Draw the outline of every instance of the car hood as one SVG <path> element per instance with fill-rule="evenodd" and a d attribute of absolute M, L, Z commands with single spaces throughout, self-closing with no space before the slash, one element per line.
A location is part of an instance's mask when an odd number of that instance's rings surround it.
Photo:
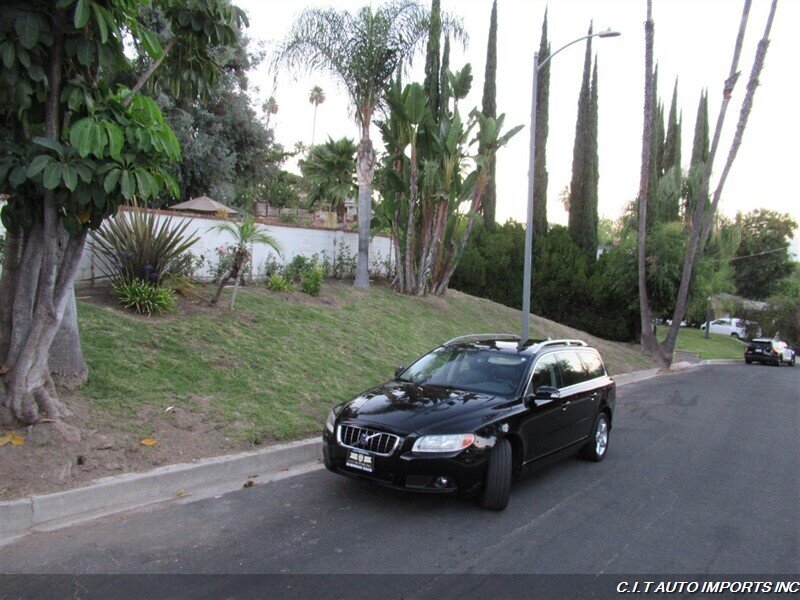
<path fill-rule="evenodd" d="M 344 405 L 338 416 L 339 421 L 356 421 L 363 424 L 379 426 L 405 434 L 412 433 L 426 434 L 435 433 L 464 433 L 473 431 L 497 413 L 501 407 L 508 407 L 509 399 L 489 394 L 404 382 L 393 381 L 370 390 Z"/>

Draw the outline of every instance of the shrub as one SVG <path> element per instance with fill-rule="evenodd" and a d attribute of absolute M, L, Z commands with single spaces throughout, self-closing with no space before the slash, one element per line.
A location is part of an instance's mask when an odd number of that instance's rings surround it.
<path fill-rule="evenodd" d="M 284 266 L 282 275 L 290 282 L 297 282 L 302 280 L 305 276 L 308 273 L 316 267 L 316 258 L 308 258 L 302 255 L 296 255 L 289 263 Z"/>
<path fill-rule="evenodd" d="M 344 244 L 340 244 L 333 260 L 332 269 L 332 276 L 337 279 L 350 278 L 354 278 L 357 266 L 357 254 L 351 254 L 348 247 Z"/>
<path fill-rule="evenodd" d="M 302 291 L 313 296 L 318 296 L 321 290 L 324 277 L 324 270 L 320 267 L 315 267 L 305 273 L 302 279 L 301 284 Z"/>
<path fill-rule="evenodd" d="M 92 234 L 93 247 L 100 258 L 99 267 L 115 286 L 132 283 L 137 280 L 151 283 L 158 286 L 167 278 L 190 270 L 193 257 L 187 251 L 200 238 L 196 237 L 184 237 L 190 221 L 175 225 L 172 218 L 160 219 L 152 212 L 135 208 L 131 210 L 121 211 L 112 219 L 107 220 L 100 229 Z"/>
<path fill-rule="evenodd" d="M 132 281 L 115 284 L 113 288 L 118 300 L 123 307 L 141 314 L 151 315 L 155 313 L 170 312 L 175 309 L 175 297 L 171 289 L 165 286 L 143 281 L 138 279 Z"/>
<path fill-rule="evenodd" d="M 278 274 L 274 274 L 267 279 L 267 287 L 272 291 L 288 293 L 292 293 L 294 290 L 293 284 L 282 275 Z"/>

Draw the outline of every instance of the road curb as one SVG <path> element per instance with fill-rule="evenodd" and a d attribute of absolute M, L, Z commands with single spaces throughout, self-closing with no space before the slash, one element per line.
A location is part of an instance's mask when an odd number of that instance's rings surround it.
<path fill-rule="evenodd" d="M 131 473 L 100 479 L 87 486 L 50 494 L 36 495 L 17 500 L 0 502 L 0 545 L 20 535 L 39 529 L 50 529 L 79 521 L 142 507 L 147 505 L 192 495 L 193 491 L 212 486 L 220 487 L 226 483 L 243 482 L 249 479 L 264 478 L 304 465 L 321 461 L 322 449 L 320 437 L 273 446 L 257 452 L 215 457 L 194 463 L 170 465 L 142 473 Z"/>
<path fill-rule="evenodd" d="M 269 447 L 260 451 L 209 458 L 194 463 L 170 465 L 142 473 L 131 473 L 100 479 L 87 486 L 50 494 L 35 495 L 17 500 L 0 502 L 0 546 L 32 531 L 54 529 L 98 517 L 140 508 L 153 504 L 187 497 L 198 498 L 203 496 L 195 492 L 209 488 L 232 490 L 250 478 L 262 481 L 272 475 L 319 463 L 322 457 L 322 445 L 319 437 Z M 670 371 L 664 372 L 656 368 L 622 374 L 614 376 L 617 386 L 621 387 L 673 372 L 695 368 L 707 364 L 727 364 L 741 362 L 734 360 L 712 360 L 699 363 L 675 363 Z"/>

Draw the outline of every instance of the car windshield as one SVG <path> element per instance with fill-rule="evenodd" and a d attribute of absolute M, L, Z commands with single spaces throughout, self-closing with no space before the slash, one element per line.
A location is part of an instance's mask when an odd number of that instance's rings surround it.
<path fill-rule="evenodd" d="M 513 394 L 518 387 L 531 357 L 501 353 L 497 351 L 468 348 L 448 348 L 434 351 L 421 358 L 399 375 L 398 380 L 422 384 L 486 393 L 505 395 Z"/>

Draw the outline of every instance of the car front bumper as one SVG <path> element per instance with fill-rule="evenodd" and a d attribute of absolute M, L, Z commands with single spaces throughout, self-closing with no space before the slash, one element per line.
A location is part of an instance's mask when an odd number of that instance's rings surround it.
<path fill-rule="evenodd" d="M 416 455 L 411 452 L 415 438 L 407 437 L 390 456 L 373 455 L 374 472 L 368 473 L 346 466 L 347 456 L 351 449 L 340 445 L 333 434 L 325 430 L 323 434 L 323 461 L 325 466 L 334 473 L 392 488 L 408 491 L 428 493 L 447 493 L 468 496 L 477 494 L 482 486 L 487 465 L 490 448 L 473 446 L 457 453 L 442 455 Z M 437 479 L 443 477 L 449 481 L 446 485 L 437 484 Z"/>

